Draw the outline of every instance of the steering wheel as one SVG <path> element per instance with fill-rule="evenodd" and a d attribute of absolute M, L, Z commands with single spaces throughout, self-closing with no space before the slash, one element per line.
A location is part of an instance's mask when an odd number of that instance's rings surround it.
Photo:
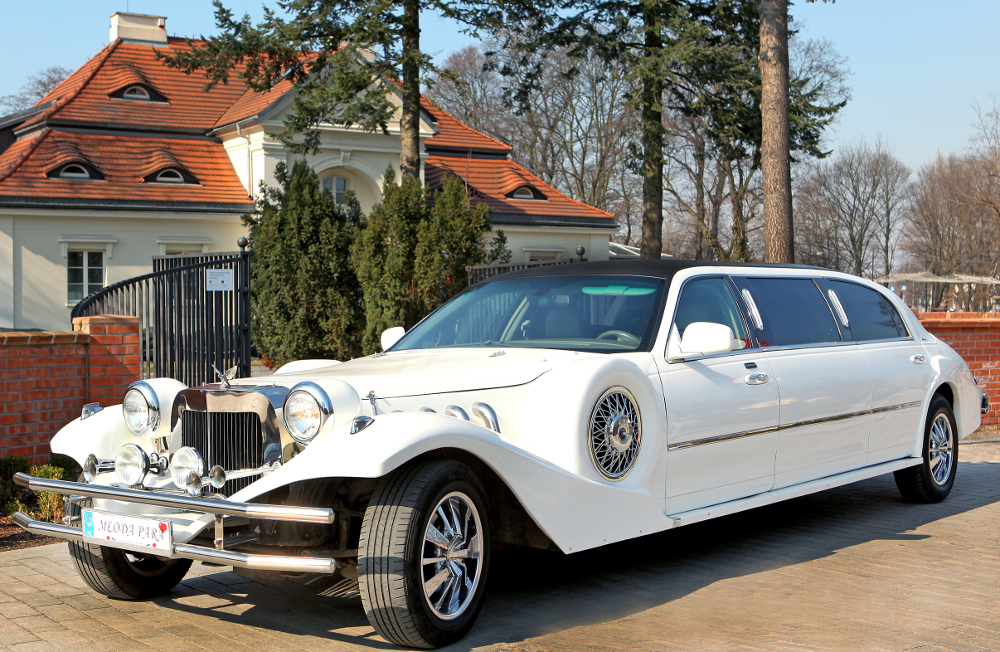
<path fill-rule="evenodd" d="M 638 346 L 641 342 L 642 339 L 630 333 L 620 330 L 609 330 L 598 335 L 596 339 L 610 339 L 613 337 L 617 342 L 627 344 L 633 346 Z"/>

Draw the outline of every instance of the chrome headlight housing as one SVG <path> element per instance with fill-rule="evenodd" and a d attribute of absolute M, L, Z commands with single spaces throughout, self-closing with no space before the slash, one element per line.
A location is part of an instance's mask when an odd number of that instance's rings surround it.
<path fill-rule="evenodd" d="M 130 486 L 140 485 L 143 481 L 150 468 L 149 458 L 143 449 L 134 443 L 129 443 L 120 448 L 115 458 L 114 465 L 116 473 L 123 483 Z"/>
<path fill-rule="evenodd" d="M 159 423 L 160 417 L 160 410 L 159 401 L 155 392 L 149 384 L 143 381 L 138 381 L 131 384 L 124 397 L 122 407 L 126 425 L 132 434 L 137 436 L 147 431 L 155 431 Z"/>
<path fill-rule="evenodd" d="M 200 493 L 202 486 L 202 478 L 205 472 L 205 464 L 203 459 L 196 449 L 184 446 L 173 453 L 169 461 L 169 467 L 173 483 L 179 488 L 184 489 L 193 495 Z"/>
<path fill-rule="evenodd" d="M 302 444 L 307 444 L 316 436 L 327 420 L 333 413 L 332 401 L 326 391 L 315 383 L 307 381 L 294 385 L 285 399 L 283 411 L 283 419 L 289 433 L 294 440 Z"/>

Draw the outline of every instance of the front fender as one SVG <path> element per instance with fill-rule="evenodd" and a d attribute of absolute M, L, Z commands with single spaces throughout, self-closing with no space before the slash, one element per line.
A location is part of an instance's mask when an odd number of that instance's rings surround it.
<path fill-rule="evenodd" d="M 486 428 L 453 417 L 429 413 L 380 414 L 364 431 L 351 435 L 349 426 L 340 427 L 317 439 L 304 451 L 272 473 L 232 496 L 233 501 L 247 501 L 273 489 L 299 481 L 329 477 L 381 477 L 423 453 L 445 448 L 461 449 L 476 456 L 493 469 L 512 491 L 543 532 L 564 552 L 574 552 L 667 529 L 673 522 L 663 514 L 649 491 L 580 477 L 522 449 Z"/>

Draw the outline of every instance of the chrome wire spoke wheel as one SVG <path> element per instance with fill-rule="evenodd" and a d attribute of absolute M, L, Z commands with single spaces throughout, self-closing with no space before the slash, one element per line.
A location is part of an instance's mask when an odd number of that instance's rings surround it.
<path fill-rule="evenodd" d="M 591 417 L 589 431 L 591 457 L 599 472 L 608 480 L 619 480 L 625 477 L 632 469 L 637 459 L 641 441 L 641 420 L 635 399 L 629 391 L 622 387 L 612 387 L 605 391 L 597 402 Z"/>
<path fill-rule="evenodd" d="M 481 573 L 482 541 L 480 516 L 473 501 L 463 493 L 456 491 L 448 494 L 441 499 L 431 514 L 424 535 L 421 565 L 421 580 L 425 599 L 432 612 L 442 620 L 452 620 L 463 614 L 470 604 L 479 584 Z"/>
<path fill-rule="evenodd" d="M 945 414 L 938 414 L 931 427 L 928 445 L 928 464 L 931 477 L 937 485 L 944 485 L 948 480 L 952 472 L 954 448 L 954 436 L 950 421 Z"/>

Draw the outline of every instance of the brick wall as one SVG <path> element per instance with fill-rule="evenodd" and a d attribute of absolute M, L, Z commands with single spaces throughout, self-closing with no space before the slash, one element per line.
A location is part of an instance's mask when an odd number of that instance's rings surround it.
<path fill-rule="evenodd" d="M 74 332 L 0 332 L 0 456 L 27 455 L 33 464 L 47 462 L 51 437 L 69 421 L 79 416 L 80 408 L 88 402 L 100 402 L 102 406 L 118 404 L 127 385 L 139 378 L 139 328 L 137 318 L 117 316 L 98 316 L 74 320 Z"/>
<path fill-rule="evenodd" d="M 920 313 L 916 316 L 927 330 L 948 344 L 965 359 L 973 373 L 990 396 L 991 402 L 991 413 L 983 416 L 983 425 L 1000 425 L 1000 316 L 996 313 Z"/>

